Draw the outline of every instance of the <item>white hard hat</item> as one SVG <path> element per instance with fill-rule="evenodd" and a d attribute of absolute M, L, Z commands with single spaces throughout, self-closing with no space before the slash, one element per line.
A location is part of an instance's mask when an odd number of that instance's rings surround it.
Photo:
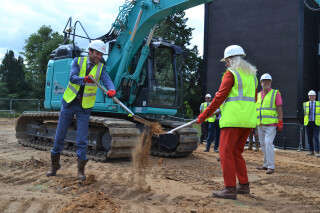
<path fill-rule="evenodd" d="M 272 80 L 272 78 L 270 74 L 266 73 L 262 75 L 260 79 L 260 81 L 265 80 Z"/>
<path fill-rule="evenodd" d="M 106 46 L 104 42 L 100 40 L 96 40 L 92 41 L 89 45 L 89 48 L 91 48 L 100 52 L 104 54 L 106 54 Z"/>
<path fill-rule="evenodd" d="M 223 61 L 225 61 L 226 58 L 233 56 L 244 56 L 242 57 L 246 56 L 245 52 L 244 52 L 243 48 L 238 45 L 232 45 L 230 46 L 229 46 L 225 49 L 224 54 L 224 58 L 220 60 Z"/>
<path fill-rule="evenodd" d="M 208 98 L 206 97 L 211 98 L 211 95 L 210 94 L 206 94 L 205 98 Z"/>
<path fill-rule="evenodd" d="M 316 95 L 316 92 L 314 90 L 310 90 L 308 93 L 308 97 L 310 95 Z"/>

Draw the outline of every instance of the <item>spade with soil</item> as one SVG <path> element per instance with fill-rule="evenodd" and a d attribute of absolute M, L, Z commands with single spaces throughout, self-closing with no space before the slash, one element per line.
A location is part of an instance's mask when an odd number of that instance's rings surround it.
<path fill-rule="evenodd" d="M 159 144 L 160 144 L 165 147 L 171 148 L 172 144 L 175 144 L 178 140 L 178 135 L 173 133 L 176 132 L 176 131 L 189 126 L 193 124 L 197 123 L 197 119 L 196 119 L 189 122 L 175 128 L 165 133 L 163 133 L 159 134 Z M 220 110 L 216 110 L 211 116 L 219 114 L 222 111 Z"/>

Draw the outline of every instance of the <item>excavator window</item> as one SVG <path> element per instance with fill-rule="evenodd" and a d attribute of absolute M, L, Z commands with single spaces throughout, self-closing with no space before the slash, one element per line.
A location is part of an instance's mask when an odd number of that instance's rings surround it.
<path fill-rule="evenodd" d="M 151 91 L 150 104 L 156 106 L 174 106 L 176 97 L 175 73 L 174 72 L 172 60 L 172 50 L 168 48 L 157 48 L 154 50 L 153 71 L 153 78 L 151 82 Z"/>

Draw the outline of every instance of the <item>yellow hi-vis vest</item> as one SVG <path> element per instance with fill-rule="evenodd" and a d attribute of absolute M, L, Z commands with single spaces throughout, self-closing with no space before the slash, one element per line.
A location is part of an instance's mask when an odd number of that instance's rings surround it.
<path fill-rule="evenodd" d="M 278 112 L 276 108 L 276 104 L 275 103 L 276 97 L 278 90 L 276 90 L 272 89 L 271 91 L 266 94 L 263 100 L 262 101 L 261 93 L 258 94 L 257 103 L 257 112 L 256 110 L 257 116 L 257 125 L 262 125 L 273 124 L 278 123 Z"/>
<path fill-rule="evenodd" d="M 220 128 L 231 127 L 251 128 L 255 128 L 257 120 L 256 115 L 256 104 L 255 97 L 257 85 L 257 79 L 255 75 L 245 73 L 240 70 L 228 69 L 233 74 L 234 78 L 234 84 L 228 96 L 223 104 L 220 108 L 221 109 Z"/>
<path fill-rule="evenodd" d="M 205 121 L 208 122 L 215 122 L 216 115 L 212 115 L 212 116 L 206 119 Z M 203 111 L 205 111 L 205 110 L 208 106 L 207 102 L 205 102 L 201 104 L 203 108 Z"/>
<path fill-rule="evenodd" d="M 310 101 L 306 102 L 303 103 L 304 113 L 304 126 L 307 126 L 309 122 L 310 112 Z M 317 101 L 315 101 L 315 124 L 318 126 L 320 126 L 320 103 Z"/>
<path fill-rule="evenodd" d="M 97 87 L 94 83 L 85 83 L 85 84 L 82 101 L 82 106 L 84 109 L 91 108 L 93 107 L 96 99 L 96 95 Z M 70 82 L 69 83 L 64 93 L 63 98 L 67 103 L 71 102 L 75 99 L 77 94 L 80 89 L 80 85 L 74 84 Z M 80 77 L 85 77 L 86 75 L 87 63 L 87 57 L 79 57 L 77 63 L 80 69 L 79 76 Z M 101 75 L 103 65 L 104 64 L 100 63 L 94 66 L 91 70 L 89 74 L 91 74 L 98 83 Z"/>

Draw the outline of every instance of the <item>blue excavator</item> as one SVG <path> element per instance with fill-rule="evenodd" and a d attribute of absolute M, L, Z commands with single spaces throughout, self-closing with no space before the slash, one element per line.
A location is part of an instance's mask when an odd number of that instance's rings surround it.
<path fill-rule="evenodd" d="M 182 63 L 180 59 L 183 52 L 182 48 L 169 41 L 165 41 L 160 38 L 153 38 L 153 34 L 158 23 L 168 16 L 198 5 L 210 2 L 213 0 L 125 0 L 116 19 L 110 31 L 101 37 L 96 38 L 106 43 L 109 48 L 106 61 L 106 69 L 116 88 L 117 92 L 116 98 L 135 114 L 137 114 L 146 120 L 160 124 L 163 132 L 181 125 L 182 123 L 167 118 L 176 114 L 182 102 L 182 78 L 179 66 Z M 71 63 L 75 57 L 85 56 L 86 52 L 75 43 L 76 37 L 92 40 L 78 20 L 72 27 L 72 20 L 70 17 L 64 30 L 65 42 L 52 52 L 47 68 L 44 106 L 51 112 L 26 112 L 19 117 L 16 127 L 16 136 L 20 144 L 42 150 L 50 150 L 53 145 L 62 97 L 69 81 Z M 98 89 L 96 101 L 90 118 L 87 154 L 89 159 L 97 161 L 105 161 L 115 158 L 126 158 L 131 157 L 132 150 L 138 142 L 142 133 L 147 127 L 128 115 L 127 111 L 113 100 L 108 98 L 102 90 Z M 152 155 L 167 157 L 181 157 L 190 155 L 197 147 L 198 140 L 197 131 L 190 127 L 177 130 L 169 140 L 159 140 L 159 136 L 153 134 L 151 150 Z M 76 156 L 76 117 L 68 132 L 64 149 L 61 154 L 71 156 Z M 79 35 L 76 31 L 77 25 L 83 29 L 85 36 Z"/>

